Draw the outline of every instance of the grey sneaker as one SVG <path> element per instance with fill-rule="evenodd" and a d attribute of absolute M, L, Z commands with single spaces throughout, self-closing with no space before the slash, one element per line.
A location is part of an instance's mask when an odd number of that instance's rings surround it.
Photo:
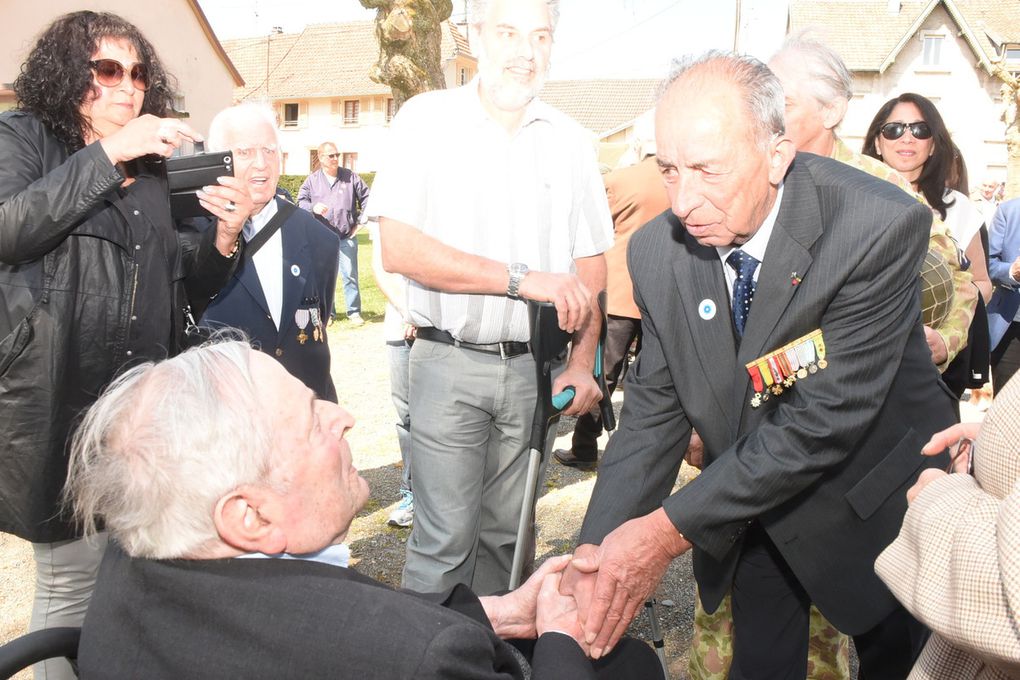
<path fill-rule="evenodd" d="M 403 527 L 408 527 L 413 523 L 414 505 L 413 493 L 411 491 L 401 490 L 402 499 L 396 508 L 390 514 L 388 520 L 388 525 Z"/>
<path fill-rule="evenodd" d="M 351 313 L 347 318 L 351 325 L 358 327 L 362 326 L 365 322 L 359 313 Z"/>

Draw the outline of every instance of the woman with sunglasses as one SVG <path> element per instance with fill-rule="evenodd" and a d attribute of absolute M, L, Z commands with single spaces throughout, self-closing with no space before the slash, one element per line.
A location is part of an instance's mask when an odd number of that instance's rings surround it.
<path fill-rule="evenodd" d="M 112 14 L 81 11 L 59 17 L 39 36 L 14 85 L 19 107 L 0 116 L 0 342 L 0 530 L 32 541 L 38 569 L 32 627 L 81 625 L 102 549 L 76 540 L 80 533 L 61 512 L 60 495 L 66 474 L 66 444 L 72 423 L 116 374 L 133 363 L 160 359 L 179 350 L 189 302 L 196 316 L 226 280 L 235 262 L 239 234 L 251 204 L 242 182 L 228 177 L 202 195 L 202 205 L 219 219 L 207 236 L 174 224 L 170 215 L 164 161 L 185 140 L 201 139 L 186 123 L 165 117 L 175 92 L 150 42 L 133 25 Z M 69 665 L 62 661 L 52 677 L 71 677 Z"/>
<path fill-rule="evenodd" d="M 987 300 L 991 294 L 991 285 L 987 270 L 986 246 L 982 239 L 983 218 L 967 197 L 949 186 L 953 176 L 964 174 L 953 164 L 962 161 L 939 112 L 929 99 L 913 93 L 905 93 L 886 102 L 879 110 L 870 125 L 864 141 L 862 153 L 881 160 L 904 176 L 932 210 L 935 217 L 943 221 L 965 256 L 960 258 L 964 268 L 969 271 L 983 299 Z M 948 366 L 943 377 L 965 376 L 972 359 L 965 354 L 959 358 L 959 366 Z M 971 329 L 986 323 L 981 304 L 972 324 Z M 955 392 L 962 394 L 965 378 L 950 381 Z M 978 360 L 974 364 L 988 366 L 986 356 L 984 361 Z"/>

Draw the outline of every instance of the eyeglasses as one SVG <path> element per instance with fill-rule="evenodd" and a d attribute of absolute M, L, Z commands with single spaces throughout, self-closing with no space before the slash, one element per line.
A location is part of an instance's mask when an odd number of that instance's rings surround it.
<path fill-rule="evenodd" d="M 961 437 L 956 444 L 956 448 L 955 453 L 950 446 L 951 459 L 945 471 L 948 474 L 959 471 L 973 476 L 974 468 L 974 463 L 975 445 L 973 440 L 967 437 Z M 965 464 L 964 469 L 958 471 L 957 464 L 962 459 Z"/>
<path fill-rule="evenodd" d="M 903 136 L 904 132 L 909 129 L 912 136 L 916 139 L 921 140 L 925 140 L 932 137 L 932 133 L 931 129 L 927 123 L 922 121 L 912 123 L 890 122 L 882 126 L 880 130 L 883 137 L 888 140 L 896 140 Z"/>
<path fill-rule="evenodd" d="M 95 73 L 96 81 L 101 85 L 107 87 L 116 87 L 122 83 L 127 68 L 118 61 L 111 59 L 101 59 L 88 62 Z M 136 63 L 131 66 L 129 74 L 132 83 L 135 88 L 142 91 L 147 91 L 149 87 L 149 76 L 147 66 L 142 63 Z"/>
<path fill-rule="evenodd" d="M 234 149 L 233 151 L 235 158 L 244 161 L 250 161 L 255 159 L 260 150 L 264 158 L 268 159 L 275 158 L 278 152 L 277 146 L 264 146 L 262 147 L 251 147 Z"/>
<path fill-rule="evenodd" d="M 332 153 L 328 154 L 324 154 L 324 157 L 331 159 L 335 159 L 339 158 L 341 154 L 339 153 Z"/>

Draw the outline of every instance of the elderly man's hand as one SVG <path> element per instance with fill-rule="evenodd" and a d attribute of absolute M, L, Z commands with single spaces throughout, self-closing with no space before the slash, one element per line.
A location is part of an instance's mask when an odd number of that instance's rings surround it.
<path fill-rule="evenodd" d="M 684 455 L 684 459 L 687 464 L 700 470 L 703 469 L 704 455 L 704 446 L 703 441 L 696 430 L 691 430 L 691 436 L 687 450 Z"/>
<path fill-rule="evenodd" d="M 586 654 L 590 654 L 589 648 L 585 641 L 584 634 L 579 618 L 579 609 L 576 601 L 572 596 L 561 594 L 560 589 L 562 573 L 552 573 L 543 578 L 537 604 L 536 630 L 539 636 L 549 632 L 559 632 L 570 636 L 580 645 Z"/>
<path fill-rule="evenodd" d="M 1020 256 L 1015 260 L 1014 260 L 1010 267 L 1010 274 L 1011 278 L 1015 281 L 1020 282 Z"/>
<path fill-rule="evenodd" d="M 328 207 L 325 203 L 317 202 L 312 206 L 312 212 L 317 215 L 325 216 L 328 211 Z"/>
<path fill-rule="evenodd" d="M 925 325 L 924 328 L 925 337 L 931 353 L 933 362 L 937 365 L 944 363 L 948 358 L 948 351 L 944 340 L 940 334 L 929 326 Z"/>
<path fill-rule="evenodd" d="M 588 319 L 592 311 L 591 304 L 591 293 L 578 276 L 571 274 L 557 274 L 530 270 L 521 281 L 519 288 L 520 298 L 553 303 L 557 310 L 559 327 L 565 331 L 572 334 L 581 328 Z"/>
<path fill-rule="evenodd" d="M 598 575 L 589 607 L 585 613 L 583 598 L 575 595 L 582 609 L 586 641 L 590 646 L 591 657 L 596 659 L 611 651 L 643 604 L 653 592 L 671 561 L 676 557 L 692 547 L 675 528 L 663 509 L 659 508 L 648 515 L 628 521 L 609 534 L 595 551 L 574 559 L 571 565 L 579 572 Z"/>
<path fill-rule="evenodd" d="M 531 639 L 537 636 L 536 622 L 539 594 L 544 579 L 551 574 L 558 574 L 570 563 L 571 555 L 564 555 L 547 559 L 519 588 L 503 596 L 489 596 L 479 598 L 484 609 L 496 634 L 505 639 Z"/>
<path fill-rule="evenodd" d="M 243 179 L 230 176 L 217 177 L 217 185 L 203 187 L 197 194 L 201 206 L 217 218 L 216 248 L 225 256 L 229 256 L 238 240 L 245 222 L 253 211 L 253 204 Z"/>

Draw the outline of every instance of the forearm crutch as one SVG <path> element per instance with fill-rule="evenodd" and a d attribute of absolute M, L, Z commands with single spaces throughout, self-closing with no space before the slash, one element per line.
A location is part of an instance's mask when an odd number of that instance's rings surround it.
<path fill-rule="evenodd" d="M 553 305 L 528 300 L 528 309 L 532 354 L 535 362 L 537 395 L 529 442 L 529 459 L 524 498 L 522 503 L 509 584 L 511 590 L 516 589 L 521 583 L 531 524 L 549 428 L 556 424 L 563 409 L 569 405 L 575 394 L 573 387 L 568 387 L 561 393 L 552 395 L 552 365 L 563 356 L 572 336 L 559 328 L 556 309 Z M 602 391 L 600 406 L 607 431 L 615 428 L 615 420 L 603 373 L 603 349 L 606 330 L 605 315 L 602 311 L 600 338 L 596 351 L 594 375 Z M 604 309 L 605 291 L 599 294 L 599 309 Z"/>

